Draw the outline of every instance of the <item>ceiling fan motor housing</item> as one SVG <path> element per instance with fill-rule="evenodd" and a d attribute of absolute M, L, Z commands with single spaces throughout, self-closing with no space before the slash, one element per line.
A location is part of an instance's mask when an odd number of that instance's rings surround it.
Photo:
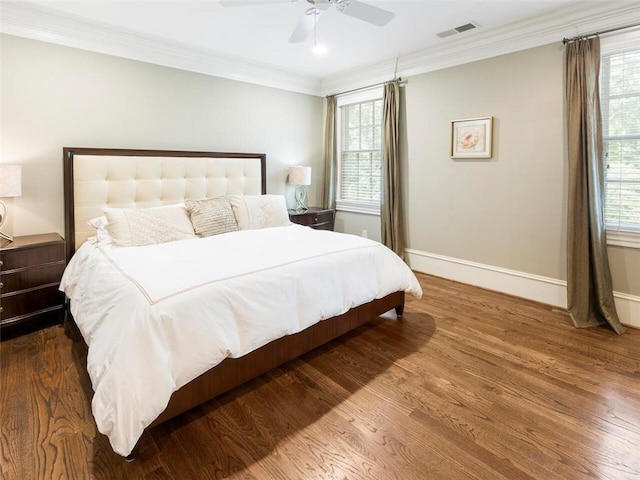
<path fill-rule="evenodd" d="M 318 9 L 319 10 L 326 10 L 333 4 L 341 3 L 342 2 L 337 2 L 334 0 L 307 0 L 308 3 L 314 6 L 314 8 Z"/>
<path fill-rule="evenodd" d="M 289 39 L 289 43 L 303 43 L 311 32 L 315 32 L 317 20 L 321 13 L 328 9 L 333 5 L 336 9 L 339 12 L 377 26 L 384 26 L 395 17 L 394 13 L 369 4 L 359 0 L 306 0 L 312 6 L 306 10 Z M 290 0 L 293 2 L 297 0 Z"/>

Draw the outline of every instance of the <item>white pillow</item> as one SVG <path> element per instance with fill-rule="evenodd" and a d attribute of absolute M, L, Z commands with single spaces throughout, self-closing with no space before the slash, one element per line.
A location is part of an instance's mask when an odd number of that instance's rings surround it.
<path fill-rule="evenodd" d="M 192 238 L 196 237 L 189 215 L 184 205 L 169 205 L 171 206 L 148 208 L 105 208 L 104 212 L 107 219 L 109 232 L 114 245 L 123 246 L 142 246 Z"/>
<path fill-rule="evenodd" d="M 283 195 L 232 195 L 228 197 L 230 202 L 240 230 L 268 228 L 272 227 L 287 226 L 291 224 L 289 217 L 285 199 Z"/>

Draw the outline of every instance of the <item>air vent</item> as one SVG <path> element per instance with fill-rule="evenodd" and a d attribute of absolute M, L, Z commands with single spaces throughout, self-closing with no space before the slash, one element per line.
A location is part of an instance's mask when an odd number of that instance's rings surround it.
<path fill-rule="evenodd" d="M 473 29 L 477 28 L 475 24 L 473 23 L 469 23 L 455 28 L 454 30 L 455 30 L 460 33 Z"/>
<path fill-rule="evenodd" d="M 441 38 L 445 38 L 456 34 L 459 33 L 454 29 L 450 30 L 448 30 L 438 33 L 437 36 Z"/>
<path fill-rule="evenodd" d="M 466 24 L 456 27 L 455 28 L 438 33 L 437 36 L 441 38 L 445 38 L 453 35 L 475 29 L 481 26 L 476 22 L 471 22 Z"/>

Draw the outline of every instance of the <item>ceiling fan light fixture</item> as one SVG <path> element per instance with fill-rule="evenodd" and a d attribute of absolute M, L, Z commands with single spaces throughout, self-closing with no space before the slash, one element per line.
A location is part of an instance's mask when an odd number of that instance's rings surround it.
<path fill-rule="evenodd" d="M 318 55 L 322 55 L 327 53 L 328 51 L 327 47 L 321 44 L 315 44 L 312 50 L 314 54 Z"/>

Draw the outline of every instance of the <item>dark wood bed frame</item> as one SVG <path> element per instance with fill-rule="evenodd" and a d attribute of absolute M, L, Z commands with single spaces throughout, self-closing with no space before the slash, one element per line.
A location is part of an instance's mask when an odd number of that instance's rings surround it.
<path fill-rule="evenodd" d="M 150 428 L 166 421 L 221 394 L 254 378 L 356 328 L 390 310 L 394 309 L 399 317 L 403 314 L 405 295 L 401 290 L 352 309 L 341 315 L 324 320 L 298 333 L 277 339 L 239 358 L 228 358 L 219 364 L 174 392 L 166 408 L 150 426 Z M 73 154 L 90 155 L 204 157 L 242 158 L 259 156 L 261 160 L 262 184 L 262 193 L 266 194 L 266 154 L 170 151 L 106 149 L 84 148 L 64 148 L 64 166 L 65 228 L 69 260 L 75 251 L 73 185 Z M 72 323 L 71 327 L 79 334 L 76 326 Z M 70 312 L 68 318 L 73 322 Z"/>

